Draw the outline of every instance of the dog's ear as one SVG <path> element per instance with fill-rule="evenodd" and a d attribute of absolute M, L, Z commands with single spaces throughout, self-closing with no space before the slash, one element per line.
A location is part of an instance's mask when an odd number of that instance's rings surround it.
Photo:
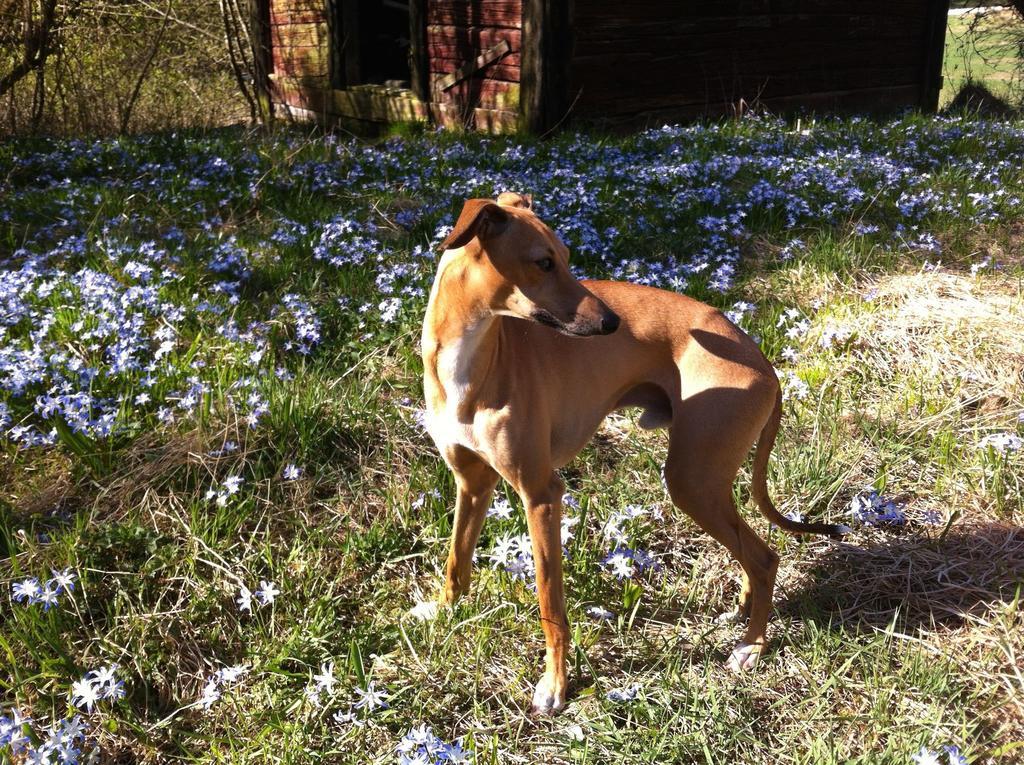
<path fill-rule="evenodd" d="M 506 207 L 512 207 L 529 210 L 532 208 L 532 195 L 528 194 L 521 194 L 514 192 L 502 192 L 497 198 L 498 205 Z"/>
<path fill-rule="evenodd" d="M 465 203 L 462 211 L 452 231 L 441 245 L 442 250 L 453 249 L 464 246 L 476 236 L 483 238 L 491 234 L 497 233 L 504 228 L 509 219 L 509 214 L 493 201 L 488 199 L 469 199 Z"/>

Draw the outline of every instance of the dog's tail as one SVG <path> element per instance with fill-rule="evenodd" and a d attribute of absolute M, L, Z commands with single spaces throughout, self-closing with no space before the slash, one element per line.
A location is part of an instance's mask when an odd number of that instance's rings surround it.
<path fill-rule="evenodd" d="M 753 458 L 751 492 L 762 514 L 772 523 L 792 534 L 812 533 L 840 537 L 849 532 L 850 528 L 843 525 L 820 523 L 809 523 L 792 520 L 778 512 L 769 496 L 767 488 L 767 469 L 769 457 L 779 429 L 782 412 L 782 393 L 778 390 L 774 408 L 760 435 Z"/>

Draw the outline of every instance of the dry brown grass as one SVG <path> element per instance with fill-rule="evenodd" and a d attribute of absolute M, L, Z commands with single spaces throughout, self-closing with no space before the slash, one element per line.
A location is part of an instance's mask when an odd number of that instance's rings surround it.
<path fill-rule="evenodd" d="M 996 401 L 1001 400 L 1019 407 L 1024 376 L 1024 298 L 1019 281 L 1008 277 L 987 276 L 983 279 L 957 273 L 941 271 L 884 276 L 869 284 L 864 292 L 878 308 L 869 313 L 858 312 L 844 328 L 858 334 L 857 360 L 875 367 L 917 379 L 926 378 L 960 387 L 963 405 L 967 407 L 989 402 L 983 411 L 992 412 Z"/>

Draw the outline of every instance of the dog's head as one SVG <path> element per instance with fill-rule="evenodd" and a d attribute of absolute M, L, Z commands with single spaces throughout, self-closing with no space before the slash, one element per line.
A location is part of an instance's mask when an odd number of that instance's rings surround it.
<path fill-rule="evenodd" d="M 491 310 L 497 314 L 515 316 L 548 326 L 568 335 L 583 336 L 611 334 L 620 324 L 619 316 L 579 282 L 571 273 L 568 266 L 569 251 L 555 234 L 531 210 L 531 196 L 505 192 L 496 201 L 485 199 L 468 199 L 452 231 L 442 245 L 443 250 L 462 248 L 474 264 L 474 277 L 489 296 Z"/>

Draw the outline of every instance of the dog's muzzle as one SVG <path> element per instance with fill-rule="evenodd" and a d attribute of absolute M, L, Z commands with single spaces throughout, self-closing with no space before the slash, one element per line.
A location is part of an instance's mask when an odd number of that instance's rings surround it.
<path fill-rule="evenodd" d="M 554 315 L 542 309 L 532 312 L 531 317 L 537 322 L 570 336 L 583 337 L 611 334 L 617 330 L 621 322 L 620 317 L 611 310 L 606 308 L 598 320 L 576 314 L 571 322 L 560 322 Z"/>

